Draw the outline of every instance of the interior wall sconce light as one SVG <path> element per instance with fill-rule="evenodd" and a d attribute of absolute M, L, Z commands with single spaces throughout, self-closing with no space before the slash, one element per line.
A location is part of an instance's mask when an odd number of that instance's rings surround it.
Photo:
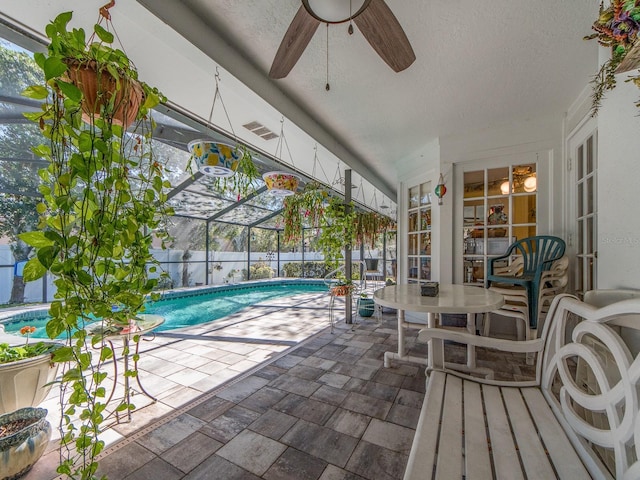
<path fill-rule="evenodd" d="M 438 197 L 438 205 L 442 205 L 443 203 L 442 199 L 446 193 L 447 191 L 446 187 L 444 183 L 443 176 L 444 175 L 440 174 L 438 182 L 434 190 L 435 195 Z"/>

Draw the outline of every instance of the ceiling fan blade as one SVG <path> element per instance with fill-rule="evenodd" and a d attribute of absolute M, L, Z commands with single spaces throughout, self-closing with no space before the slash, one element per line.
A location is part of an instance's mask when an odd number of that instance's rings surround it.
<path fill-rule="evenodd" d="M 409 67 L 415 60 L 415 54 L 403 29 L 395 16 L 383 0 L 371 0 L 369 6 L 359 15 L 353 19 L 365 38 L 379 55 L 395 72 L 399 72 Z"/>
<path fill-rule="evenodd" d="M 320 22 L 309 14 L 303 6 L 301 6 L 292 21 L 279 47 L 271 67 L 269 74 L 271 78 L 278 79 L 286 77 L 298 60 L 307 46 L 318 27 Z"/>

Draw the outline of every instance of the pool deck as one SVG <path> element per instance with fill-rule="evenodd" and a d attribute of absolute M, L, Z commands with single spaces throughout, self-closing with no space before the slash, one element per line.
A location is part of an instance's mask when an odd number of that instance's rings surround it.
<path fill-rule="evenodd" d="M 380 319 L 354 317 L 358 324 L 346 325 L 342 316 L 333 335 L 329 330 L 328 294 L 307 294 L 267 301 L 210 324 L 177 331 L 159 332 L 151 342 L 141 342 L 140 378 L 145 388 L 159 399 L 155 403 L 140 393 L 132 398 L 137 407 L 130 423 L 114 424 L 102 438 L 109 444 L 100 457 L 100 471 L 113 480 L 172 479 L 359 480 L 400 479 L 403 475 L 425 391 L 424 368 L 396 361 L 388 370 L 381 365 L 384 351 L 396 349 L 397 335 L 395 314 L 385 312 Z M 534 370 L 521 358 L 491 352 L 479 353 L 478 365 L 497 367 L 508 377 L 532 376 Z M 23 479 L 28 480 L 53 480 L 58 461 L 57 442 L 52 440 L 46 453 Z M 49 409 L 49 418 L 55 430 L 58 405 L 57 392 L 53 391 L 42 406 Z M 426 345 L 415 343 L 417 329 L 410 331 L 406 342 L 412 355 L 426 356 Z M 464 349 L 449 345 L 447 353 L 449 360 L 464 362 Z M 118 384 L 115 395 L 122 391 Z"/>

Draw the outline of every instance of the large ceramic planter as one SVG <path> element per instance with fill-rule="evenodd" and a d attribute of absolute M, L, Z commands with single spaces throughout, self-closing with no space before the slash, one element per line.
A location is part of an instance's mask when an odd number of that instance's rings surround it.
<path fill-rule="evenodd" d="M 31 469 L 44 452 L 51 437 L 51 425 L 45 418 L 47 413 L 47 409 L 28 407 L 0 416 L 0 480 L 11 480 L 18 479 Z M 7 435 L 3 432 L 9 430 Z"/>
<path fill-rule="evenodd" d="M 141 85 L 137 80 L 125 77 L 114 78 L 106 69 L 98 74 L 95 62 L 81 63 L 70 59 L 69 64 L 69 80 L 83 92 L 82 108 L 83 112 L 82 118 L 85 122 L 91 124 L 94 117 L 100 117 L 101 110 L 107 102 L 110 102 L 115 94 L 112 123 L 128 128 L 135 120 L 144 98 L 144 93 Z"/>
<path fill-rule="evenodd" d="M 263 178 L 270 193 L 277 196 L 286 196 L 293 195 L 297 190 L 299 182 L 299 176 L 285 172 L 273 171 L 275 172 L 268 172 L 263 175 Z"/>
<path fill-rule="evenodd" d="M 375 308 L 375 304 L 373 299 L 369 298 L 358 298 L 358 314 L 362 317 L 370 317 L 373 315 Z"/>
<path fill-rule="evenodd" d="M 243 155 L 242 151 L 228 145 L 204 140 L 194 140 L 188 144 L 188 149 L 199 171 L 204 174 L 215 177 L 229 177 L 234 175 L 238 167 L 239 162 Z"/>
<path fill-rule="evenodd" d="M 25 407 L 34 407 L 41 403 L 49 392 L 51 387 L 50 383 L 56 379 L 58 364 L 51 363 L 51 352 L 34 357 L 9 363 L 0 364 L 0 415 Z"/>

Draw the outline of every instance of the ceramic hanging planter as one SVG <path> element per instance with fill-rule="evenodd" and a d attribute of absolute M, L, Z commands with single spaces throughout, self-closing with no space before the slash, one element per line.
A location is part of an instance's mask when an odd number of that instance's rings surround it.
<path fill-rule="evenodd" d="M 293 195 L 297 189 L 300 179 L 297 175 L 285 172 L 275 171 L 271 172 L 267 172 L 262 176 L 270 193 L 277 196 L 286 196 Z"/>
<path fill-rule="evenodd" d="M 0 480 L 7 480 L 17 479 L 25 475 L 38 460 L 44 452 L 51 437 L 52 431 L 50 423 L 45 418 L 47 413 L 47 409 L 27 407 L 20 409 L 8 414 L 0 415 Z"/>
<path fill-rule="evenodd" d="M 242 151 L 226 144 L 203 140 L 194 140 L 188 144 L 188 148 L 199 171 L 206 175 L 217 177 L 229 177 L 234 175 L 238 167 L 239 162 L 243 155 Z"/>

